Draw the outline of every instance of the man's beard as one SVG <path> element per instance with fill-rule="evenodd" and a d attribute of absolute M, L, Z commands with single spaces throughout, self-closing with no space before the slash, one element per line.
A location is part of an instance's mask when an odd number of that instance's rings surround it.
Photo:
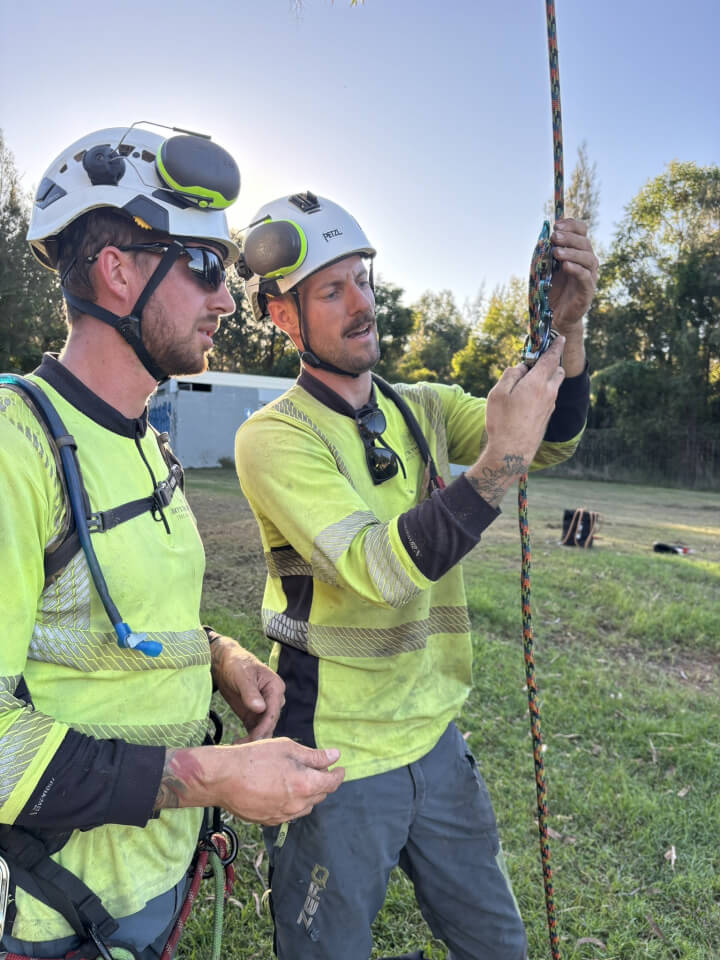
<path fill-rule="evenodd" d="M 179 340 L 163 309 L 155 311 L 151 310 L 142 322 L 142 339 L 145 347 L 156 364 L 169 376 L 192 375 L 205 372 L 208 368 L 207 350 L 198 342 L 198 325 L 194 324 L 189 333 Z M 217 320 L 215 316 L 206 318 L 208 325 L 217 326 Z"/>

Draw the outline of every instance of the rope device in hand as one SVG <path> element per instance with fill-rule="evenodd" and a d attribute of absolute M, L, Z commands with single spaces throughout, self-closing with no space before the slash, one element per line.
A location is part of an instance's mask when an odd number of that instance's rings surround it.
<path fill-rule="evenodd" d="M 547 821 L 548 816 L 541 730 L 533 651 L 533 636 L 530 599 L 530 577 L 531 555 L 527 503 L 527 472 L 519 480 L 518 504 L 522 559 L 521 579 L 524 655 L 536 782 L 539 835 L 550 946 L 553 960 L 560 960 L 559 939 L 557 931 Z M 551 326 L 552 318 L 548 297 L 553 269 L 549 222 L 545 220 L 531 261 L 529 285 L 529 331 L 522 354 L 522 359 L 530 368 L 548 347 L 556 335 Z M 554 166 L 554 213 L 556 221 L 564 216 L 562 127 L 557 42 L 554 0 L 546 0 L 546 11 L 552 111 Z"/>

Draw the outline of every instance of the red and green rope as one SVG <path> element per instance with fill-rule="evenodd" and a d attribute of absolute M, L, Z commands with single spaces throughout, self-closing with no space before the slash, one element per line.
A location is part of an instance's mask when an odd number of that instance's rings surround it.
<path fill-rule="evenodd" d="M 549 851 L 547 794 L 543 758 L 543 746 L 534 659 L 530 585 L 531 553 L 527 503 L 527 472 L 519 480 L 518 505 L 522 560 L 521 585 L 524 656 L 535 772 L 539 836 L 550 946 L 553 960 L 560 960 L 559 938 L 555 913 L 554 893 Z M 551 315 L 547 298 L 552 275 L 552 258 L 549 223 L 545 221 L 531 262 L 529 288 L 529 331 L 523 358 L 531 367 L 552 340 Z M 562 125 L 561 114 L 557 39 L 554 0 L 546 0 L 546 9 L 552 112 L 554 171 L 554 212 L 556 221 L 564 216 Z"/>

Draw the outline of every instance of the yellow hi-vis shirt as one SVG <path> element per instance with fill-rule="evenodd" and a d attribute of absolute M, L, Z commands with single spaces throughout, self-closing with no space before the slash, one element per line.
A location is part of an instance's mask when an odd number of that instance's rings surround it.
<path fill-rule="evenodd" d="M 0 822 L 13 825 L 69 729 L 100 739 L 170 747 L 199 746 L 204 740 L 211 690 L 209 646 L 198 617 L 205 557 L 189 505 L 179 489 L 165 512 L 171 535 L 148 511 L 104 533 L 93 534 L 93 543 L 113 601 L 132 629 L 164 644 L 157 659 L 132 650 L 120 649 L 80 550 L 53 583 L 44 588 L 43 551 L 61 536 L 66 518 L 62 482 L 47 435 L 21 395 L 4 386 L 0 391 L 0 545 L 3 573 L 0 583 L 3 636 L 0 653 Z M 74 833 L 53 859 L 82 879 L 102 900 L 110 914 L 118 918 L 137 912 L 152 898 L 172 888 L 182 877 L 193 855 L 203 810 L 189 808 L 163 811 L 143 827 L 107 824 Z M 46 393 L 77 443 L 78 458 L 92 510 L 105 510 L 152 493 L 152 482 L 133 439 L 103 427 L 64 398 L 42 378 L 31 378 Z M 19 940 L 43 941 L 73 934 L 63 917 L 18 887 L 16 891 L 17 917 L 11 934 Z M 164 479 L 168 469 L 150 429 L 138 440 L 157 480 Z M 32 699 L 32 706 L 13 695 L 24 677 Z"/>
<path fill-rule="evenodd" d="M 376 389 L 374 394 L 388 425 L 377 443 L 396 451 L 405 470 L 376 486 L 367 467 L 362 439 L 353 417 L 341 414 L 300 385 L 309 376 L 306 371 L 289 391 L 251 416 L 236 434 L 236 463 L 239 480 L 258 523 L 268 571 L 262 609 L 264 632 L 275 641 L 270 662 L 286 681 L 286 704 L 276 733 L 294 737 L 311 746 L 339 748 L 347 780 L 378 774 L 415 761 L 431 749 L 464 702 L 472 683 L 469 623 L 461 565 L 455 562 L 436 582 L 425 576 L 401 534 L 400 521 L 425 495 L 424 464 L 397 405 Z M 411 407 L 443 478 L 450 485 L 449 463 L 472 464 L 485 445 L 485 403 L 455 387 L 424 383 L 394 388 Z M 578 444 L 582 430 L 567 442 L 543 442 L 533 463 L 533 470 L 568 459 Z M 470 509 L 492 509 L 472 491 Z"/>

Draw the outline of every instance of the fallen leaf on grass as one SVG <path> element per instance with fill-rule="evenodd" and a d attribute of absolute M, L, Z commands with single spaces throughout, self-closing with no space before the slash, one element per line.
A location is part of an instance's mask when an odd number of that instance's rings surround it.
<path fill-rule="evenodd" d="M 262 863 L 264 856 L 264 850 L 261 849 L 257 855 L 254 861 L 254 869 L 257 876 L 264 888 L 265 883 L 265 879 L 262 875 L 259 868 Z"/>
<path fill-rule="evenodd" d="M 665 939 L 663 934 L 659 927 L 655 922 L 651 916 L 647 913 L 646 919 L 654 936 L 661 940 Z"/>
<path fill-rule="evenodd" d="M 685 797 L 688 793 L 691 787 L 687 786 L 681 789 L 681 790 L 677 792 L 677 796 L 681 798 Z"/>
<path fill-rule="evenodd" d="M 677 859 L 676 850 L 673 844 L 664 854 L 664 858 L 670 862 L 671 868 L 674 870 L 675 863 Z"/>
<path fill-rule="evenodd" d="M 560 840 L 563 838 L 563 834 L 555 830 L 551 827 L 548 827 L 547 830 L 549 837 L 555 840 Z"/>
<path fill-rule="evenodd" d="M 252 895 L 255 902 L 255 907 L 257 916 L 262 918 L 262 911 L 261 906 L 260 899 L 255 891 L 252 891 Z"/>
<path fill-rule="evenodd" d="M 591 937 L 580 937 L 576 942 L 576 947 L 583 944 L 590 944 L 599 948 L 599 949 L 606 950 L 607 948 L 605 943 L 598 939 Z"/>
<path fill-rule="evenodd" d="M 233 897 L 228 897 L 226 901 L 229 904 L 238 908 L 242 910 L 244 906 L 240 901 Z"/>

